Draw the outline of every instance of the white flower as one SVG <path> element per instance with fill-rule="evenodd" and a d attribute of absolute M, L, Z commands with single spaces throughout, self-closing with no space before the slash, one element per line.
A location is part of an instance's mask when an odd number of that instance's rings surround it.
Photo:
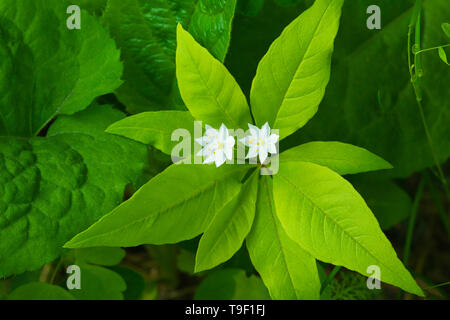
<path fill-rule="evenodd" d="M 231 160 L 233 156 L 233 148 L 235 144 L 235 139 L 229 135 L 227 127 L 223 123 L 218 131 L 208 125 L 205 125 L 206 131 L 206 135 L 200 138 L 194 140 L 204 147 L 201 151 L 197 153 L 197 156 L 202 156 L 206 157 L 204 164 L 215 162 L 216 166 L 217 167 L 221 166 L 226 160 L 226 159 Z"/>
<path fill-rule="evenodd" d="M 276 144 L 280 136 L 276 134 L 270 134 L 271 129 L 267 122 L 260 129 L 255 126 L 248 124 L 250 132 L 250 136 L 247 136 L 239 141 L 250 148 L 248 153 L 245 159 L 257 157 L 259 155 L 260 162 L 264 163 L 268 155 L 268 153 L 272 154 L 276 154 L 277 152 Z"/>

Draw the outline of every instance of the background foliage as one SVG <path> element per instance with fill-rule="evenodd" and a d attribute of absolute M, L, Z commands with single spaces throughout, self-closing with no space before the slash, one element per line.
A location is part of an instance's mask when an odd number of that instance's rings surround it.
<path fill-rule="evenodd" d="M 226 65 L 248 98 L 258 62 L 284 27 L 312 4 L 313 0 L 169 0 L 74 0 L 82 9 L 82 30 L 69 32 L 65 26 L 67 2 L 54 0 L 0 0 L 0 278 L 0 297 L 7 299 L 220 299 L 269 299 L 267 290 L 254 269 L 244 246 L 227 262 L 212 270 L 194 273 L 195 255 L 199 238 L 174 245 L 147 245 L 123 250 L 118 248 L 62 249 L 63 244 L 117 206 L 151 177 L 162 171 L 170 163 L 167 157 L 151 147 L 103 132 L 109 125 L 131 114 L 162 109 L 185 110 L 175 79 L 176 26 L 179 22 L 212 54 Z M 414 4 L 413 0 L 348 1 L 344 4 L 341 22 L 334 49 L 330 82 L 316 116 L 300 131 L 283 141 L 281 148 L 285 149 L 303 142 L 322 140 L 341 141 L 367 148 L 392 163 L 395 169 L 352 176 L 349 180 L 364 197 L 399 254 L 429 298 L 447 299 L 449 292 L 445 285 L 450 279 L 450 242 L 449 201 L 437 176 L 434 161 L 411 84 L 408 69 L 407 31 Z M 423 64 L 422 86 L 424 115 L 438 159 L 448 180 L 450 148 L 450 113 L 449 70 L 435 51 L 421 53 Z M 331 271 L 331 265 L 318 263 L 322 284 L 329 283 L 320 295 L 324 299 L 411 298 L 388 285 L 375 292 L 367 290 L 364 278 L 345 269 Z M 435 47 L 450 42 L 441 25 L 450 21 L 450 7 L 447 0 L 423 0 L 421 48 Z M 75 263 L 87 271 L 81 290 L 65 291 L 66 267 Z M 382 30 L 368 30 L 366 8 L 376 2 L 382 9 Z"/>

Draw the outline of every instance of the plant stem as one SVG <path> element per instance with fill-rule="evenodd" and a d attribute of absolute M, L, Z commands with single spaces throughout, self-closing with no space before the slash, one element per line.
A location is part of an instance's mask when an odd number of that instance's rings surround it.
<path fill-rule="evenodd" d="M 328 276 L 324 281 L 321 286 L 320 294 L 322 294 L 325 290 L 329 284 L 333 279 L 342 267 L 343 266 L 335 266 L 331 272 Z"/>
<path fill-rule="evenodd" d="M 421 79 L 423 75 L 421 55 L 419 53 L 430 49 L 421 50 L 421 18 L 422 0 L 416 0 L 416 1 L 411 18 L 408 30 L 408 58 L 409 70 L 412 84 L 416 98 L 416 100 L 419 110 L 420 116 L 424 129 L 428 144 L 430 148 L 433 160 L 438 172 L 438 177 L 442 184 L 447 197 L 450 201 L 450 190 L 441 166 L 434 146 L 432 137 L 426 119 L 422 103 Z M 411 64 L 412 61 L 411 56 L 411 36 L 414 28 L 414 65 Z"/>
<path fill-rule="evenodd" d="M 450 47 L 450 44 L 446 44 L 446 45 L 439 46 L 423 49 L 416 52 L 414 53 L 417 55 L 421 53 L 430 51 L 439 49 L 440 48 Z"/>
<path fill-rule="evenodd" d="M 403 264 L 407 265 L 411 248 L 412 241 L 415 224 L 417 217 L 420 203 L 423 193 L 425 184 L 425 180 L 423 177 L 420 181 L 415 195 L 413 204 L 409 221 L 408 225 L 406 241 L 404 250 L 403 259 Z"/>

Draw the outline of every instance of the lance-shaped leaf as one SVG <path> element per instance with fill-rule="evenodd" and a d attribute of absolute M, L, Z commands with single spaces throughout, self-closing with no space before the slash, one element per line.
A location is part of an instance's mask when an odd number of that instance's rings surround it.
<path fill-rule="evenodd" d="M 177 30 L 176 73 L 179 87 L 183 100 L 195 119 L 205 121 L 205 123 L 217 128 L 224 122 L 229 129 L 246 128 L 248 123 L 252 123 L 250 112 L 245 96 L 233 77 L 228 71 L 223 64 L 214 58 L 208 51 L 195 41 L 195 39 L 179 24 Z"/>
<path fill-rule="evenodd" d="M 155 112 L 145 112 L 132 116 L 128 117 L 113 124 L 105 131 L 107 132 L 119 135 L 141 142 L 145 144 L 149 144 L 167 154 L 170 154 L 178 141 L 172 141 L 172 135 L 176 129 L 187 129 L 192 136 L 194 133 L 194 120 L 188 111 L 157 111 Z"/>
<path fill-rule="evenodd" d="M 204 46 L 219 60 L 223 61 L 227 52 L 230 40 L 231 26 L 236 4 L 236 0 L 213 1 L 209 0 L 109 0 L 103 18 L 122 52 L 122 58 L 124 62 L 124 83 L 117 91 L 118 99 L 126 105 L 129 111 L 135 113 L 145 111 L 184 107 L 180 98 L 175 76 L 176 26 L 179 22 Z"/>
<path fill-rule="evenodd" d="M 198 248 L 196 259 L 195 272 L 199 272 L 205 270 L 210 269 L 231 258 L 236 251 L 238 251 L 251 228 L 255 214 L 255 207 L 257 195 L 258 185 L 259 170 L 256 170 L 243 186 L 241 192 L 234 197 L 229 202 L 224 204 L 223 208 L 217 211 L 213 219 L 201 239 Z"/>
<path fill-rule="evenodd" d="M 274 176 L 274 197 L 277 213 L 281 223 L 288 235 L 306 250 L 319 260 L 337 265 L 341 265 L 347 268 L 368 276 L 367 267 L 375 265 L 381 269 L 381 281 L 398 286 L 404 290 L 419 295 L 423 295 L 421 290 L 398 258 L 392 246 L 381 230 L 377 221 L 363 199 L 354 189 L 352 185 L 332 170 L 312 163 L 302 162 L 289 162 L 282 165 L 278 174 Z"/>
<path fill-rule="evenodd" d="M 339 142 L 310 142 L 290 149 L 284 152 L 280 156 L 280 161 L 299 161 L 310 162 L 324 166 L 329 168 L 341 175 L 358 173 L 392 168 L 392 166 L 386 161 L 363 148 Z"/>
<path fill-rule="evenodd" d="M 83 10 L 81 14 L 82 25 L 80 30 L 69 30 L 66 25 L 68 1 L 54 0 L 38 0 L 34 1 L 18 0 L 0 0 L 0 135 L 19 136 L 34 136 L 51 120 L 58 114 L 72 114 L 85 108 L 98 96 L 111 92 L 121 84 L 122 65 L 119 51 L 107 32 L 96 19 Z"/>
<path fill-rule="evenodd" d="M 193 238 L 206 230 L 215 212 L 239 192 L 241 184 L 241 179 L 249 167 L 226 165 L 219 167 L 205 165 L 172 165 L 147 183 L 128 200 L 100 220 L 85 231 L 77 235 L 64 246 L 72 248 L 96 246 L 135 246 L 143 244 L 157 244 L 174 243 Z"/>
<path fill-rule="evenodd" d="M 333 50 L 333 42 L 338 30 L 342 4 L 344 0 L 316 0 L 312 7 L 304 12 L 285 29 L 279 38 L 274 41 L 267 53 L 260 62 L 251 90 L 251 105 L 257 124 L 261 125 L 268 121 L 271 127 L 280 129 L 280 138 L 286 137 L 304 125 L 316 112 L 325 92 L 330 76 L 331 57 Z"/>
<path fill-rule="evenodd" d="M 256 210 L 255 220 L 252 229 L 247 238 L 246 243 L 253 264 L 261 276 L 273 299 L 318 299 L 320 291 L 320 283 L 315 258 L 287 236 L 277 217 L 273 199 L 273 187 L 272 178 L 268 176 L 262 176 L 260 180 Z"/>

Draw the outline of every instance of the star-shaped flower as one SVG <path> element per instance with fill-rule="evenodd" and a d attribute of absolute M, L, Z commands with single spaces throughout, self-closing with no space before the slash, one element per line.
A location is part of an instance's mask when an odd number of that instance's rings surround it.
<path fill-rule="evenodd" d="M 247 136 L 239 141 L 250 148 L 246 158 L 253 158 L 259 156 L 260 162 L 263 163 L 267 159 L 268 153 L 272 154 L 276 154 L 277 152 L 276 144 L 280 136 L 276 134 L 270 134 L 271 130 L 267 122 L 260 129 L 254 125 L 248 124 L 250 132 L 250 136 Z"/>
<path fill-rule="evenodd" d="M 233 148 L 235 144 L 235 139 L 231 136 L 230 136 L 227 128 L 223 123 L 218 131 L 208 125 L 205 125 L 206 131 L 206 135 L 200 138 L 194 139 L 204 147 L 197 155 L 206 157 L 203 163 L 205 164 L 215 162 L 216 166 L 217 167 L 221 166 L 227 159 L 231 160 L 233 156 Z"/>

